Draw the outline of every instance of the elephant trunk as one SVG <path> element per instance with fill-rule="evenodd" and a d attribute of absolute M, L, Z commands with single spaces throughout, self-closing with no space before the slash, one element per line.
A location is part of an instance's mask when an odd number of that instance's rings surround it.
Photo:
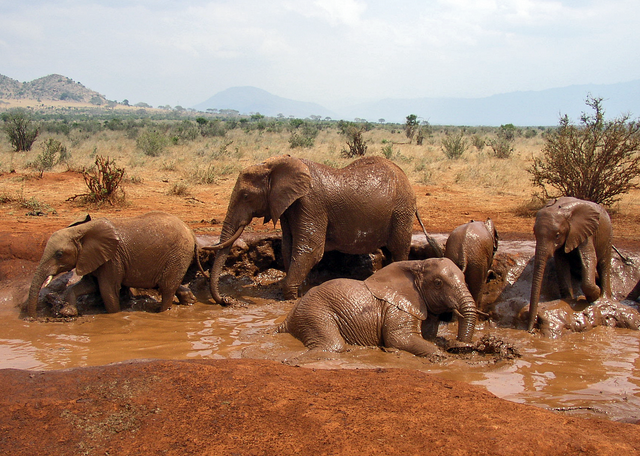
<path fill-rule="evenodd" d="M 40 291 L 42 287 L 45 282 L 52 274 L 48 272 L 48 269 L 41 264 L 37 269 L 32 280 L 27 301 L 27 312 L 29 317 L 35 318 L 37 315 L 37 304 Z"/>
<path fill-rule="evenodd" d="M 470 343 L 474 334 L 477 317 L 477 311 L 475 302 L 468 291 L 462 299 L 462 304 L 458 310 L 460 316 L 459 320 L 457 340 L 464 343 Z"/>
<path fill-rule="evenodd" d="M 214 301 L 218 304 L 224 305 L 225 303 L 219 291 L 219 277 L 227 259 L 231 248 L 232 242 L 228 242 L 232 239 L 235 240 L 243 232 L 245 225 L 241 225 L 235 229 L 235 233 L 230 224 L 225 223 L 220 238 L 220 244 L 225 246 L 225 247 L 217 251 L 214 262 L 211 269 L 210 276 L 210 291 Z"/>
<path fill-rule="evenodd" d="M 528 323 L 527 327 L 528 331 L 532 330 L 537 318 L 537 312 L 541 289 L 547 263 L 550 257 L 550 252 L 546 249 L 538 249 L 538 245 L 536 248 L 534 263 L 534 269 L 532 281 L 529 310 Z"/>

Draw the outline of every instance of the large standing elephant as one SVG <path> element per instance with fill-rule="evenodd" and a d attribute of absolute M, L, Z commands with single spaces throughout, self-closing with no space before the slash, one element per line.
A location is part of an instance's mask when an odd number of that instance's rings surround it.
<path fill-rule="evenodd" d="M 463 272 L 467 286 L 478 308 L 481 308 L 482 291 L 492 264 L 494 255 L 498 247 L 498 233 L 492 220 L 488 218 L 485 222 L 471 221 L 454 229 L 447 239 L 445 247 L 445 256 L 453 261 Z"/>
<path fill-rule="evenodd" d="M 219 250 L 212 266 L 210 287 L 213 299 L 221 305 L 230 302 L 221 296 L 219 290 L 219 277 L 232 244 L 254 217 L 264 217 L 264 222 L 280 220 L 282 229 L 282 250 L 286 276 L 282 282 L 284 299 L 295 299 L 298 295 L 300 286 L 313 266 L 319 262 L 325 251 L 337 250 L 349 254 L 367 254 L 385 246 L 391 254 L 393 261 L 407 260 L 410 248 L 413 220 L 417 215 L 416 198 L 408 178 L 398 166 L 381 157 L 370 157 L 357 160 L 344 168 L 338 169 L 286 155 L 271 158 L 260 164 L 249 167 L 241 172 L 233 189 L 218 245 L 212 247 Z M 427 236 L 436 257 L 443 255 L 436 241 Z"/>
<path fill-rule="evenodd" d="M 436 344 L 425 339 L 434 339 L 438 329 L 438 314 L 454 311 L 459 316 L 458 341 L 463 344 L 470 344 L 473 335 L 477 316 L 475 303 L 466 286 L 462 272 L 452 261 L 446 258 L 432 258 L 427 260 L 404 261 L 393 263 L 381 269 L 363 281 L 348 279 L 333 279 L 313 288 L 295 304 L 283 323 L 278 328 L 278 332 L 288 332 L 300 340 L 310 349 L 339 352 L 344 351 L 347 345 L 381 346 L 400 349 L 419 356 L 428 356 L 437 351 Z"/>
<path fill-rule="evenodd" d="M 562 197 L 551 201 L 537 213 L 534 229 L 536 244 L 528 323 L 528 330 L 531 331 L 537 319 L 537 310 L 541 288 L 547 262 L 553 254 L 557 273 L 560 292 L 563 297 L 574 297 L 571 281 L 571 264 L 579 267 L 582 278 L 581 287 L 587 301 L 594 302 L 600 297 L 611 298 L 611 288 L 612 227 L 609 215 L 603 207 L 595 203 L 571 197 Z M 600 286 L 595 282 L 598 278 Z"/>
<path fill-rule="evenodd" d="M 36 317 L 38 296 L 43 283 L 51 276 L 74 269 L 81 280 L 67 289 L 62 297 L 66 304 L 61 313 L 67 316 L 77 315 L 76 300 L 78 296 L 99 291 L 108 313 L 120 311 L 119 292 L 121 286 L 144 288 L 159 288 L 162 297 L 161 310 L 169 309 L 175 294 L 181 303 L 187 303 L 194 298 L 190 291 L 180 284 L 195 255 L 199 265 L 197 244 L 192 230 L 177 217 L 161 212 L 151 212 L 137 217 L 109 220 L 104 218 L 93 220 L 89 217 L 53 233 L 49 239 L 32 281 L 27 302 L 27 312 L 30 317 Z"/>

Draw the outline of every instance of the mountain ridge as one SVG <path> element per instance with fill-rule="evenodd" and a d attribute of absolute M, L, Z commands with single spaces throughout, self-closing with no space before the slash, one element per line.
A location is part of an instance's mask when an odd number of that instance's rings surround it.
<path fill-rule="evenodd" d="M 633 117 L 640 116 L 640 79 L 614 84 L 585 84 L 534 91 L 518 91 L 477 98 L 430 97 L 406 98 L 388 98 L 340 108 L 328 108 L 317 103 L 294 100 L 278 96 L 259 88 L 250 86 L 232 87 L 219 92 L 193 108 L 200 111 L 215 110 L 219 111 L 230 110 L 246 116 L 257 113 L 273 117 L 291 117 L 302 118 L 313 117 L 349 120 L 361 119 L 376 122 L 382 119 L 387 122 L 404 123 L 408 114 L 415 114 L 420 119 L 435 125 L 497 126 L 509 123 L 522 126 L 546 126 L 557 125 L 560 117 L 566 114 L 574 121 L 578 120 L 582 112 L 588 111 L 585 102 L 588 96 L 602 98 L 607 117 L 629 114 Z M 0 100 L 30 99 L 89 103 L 98 106 L 116 104 L 99 93 L 65 76 L 53 74 L 27 82 L 21 82 L 0 74 Z"/>

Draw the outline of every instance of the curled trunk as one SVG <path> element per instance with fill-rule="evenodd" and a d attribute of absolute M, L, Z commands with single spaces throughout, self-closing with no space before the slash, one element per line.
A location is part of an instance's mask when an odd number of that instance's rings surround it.
<path fill-rule="evenodd" d="M 220 244 L 226 246 L 217 251 L 215 259 L 210 272 L 210 290 L 212 297 L 216 303 L 222 305 L 226 304 L 225 299 L 221 296 L 219 288 L 219 277 L 221 273 L 229 254 L 233 240 L 237 239 L 244 230 L 244 225 L 242 225 L 236 229 L 234 234 L 232 228 L 225 224 L 221 233 L 219 246 Z"/>
<path fill-rule="evenodd" d="M 529 332 L 532 330 L 537 318 L 537 312 L 541 289 L 542 283 L 544 276 L 546 265 L 550 255 L 546 250 L 536 250 L 534 264 L 534 269 L 531 289 L 529 311 L 528 324 L 527 328 Z"/>

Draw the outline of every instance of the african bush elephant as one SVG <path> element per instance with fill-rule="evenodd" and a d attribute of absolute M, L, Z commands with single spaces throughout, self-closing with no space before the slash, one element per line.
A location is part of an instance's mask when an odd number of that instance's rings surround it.
<path fill-rule="evenodd" d="M 471 221 L 454 229 L 449 236 L 445 245 L 445 256 L 453 261 L 462 271 L 465 277 L 465 281 L 478 308 L 481 309 L 482 290 L 487 278 L 496 251 L 498 247 L 498 233 L 492 220 L 488 218 L 485 222 Z"/>
<path fill-rule="evenodd" d="M 108 313 L 120 311 L 119 292 L 121 286 L 144 288 L 159 288 L 162 297 L 161 310 L 169 309 L 175 294 L 181 303 L 188 303 L 195 299 L 188 288 L 180 285 L 195 255 L 199 265 L 195 236 L 191 229 L 177 217 L 161 212 L 151 212 L 137 217 L 109 220 L 105 218 L 93 220 L 89 217 L 53 233 L 47 242 L 43 255 L 32 280 L 27 303 L 27 312 L 30 317 L 36 317 L 38 296 L 43 283 L 51 276 L 74 269 L 81 280 L 67 289 L 62 298 L 67 303 L 60 313 L 66 316 L 77 316 L 76 301 L 78 296 L 99 291 Z"/>
<path fill-rule="evenodd" d="M 553 254 L 557 273 L 561 296 L 574 298 L 573 288 L 571 282 L 571 265 L 578 266 L 582 275 L 581 288 L 588 302 L 595 302 L 599 297 L 611 298 L 612 225 L 608 214 L 603 207 L 595 203 L 571 197 L 562 197 L 548 202 L 546 206 L 538 211 L 534 227 L 536 242 L 528 324 L 528 330 L 531 331 L 537 319 L 537 310 L 541 288 L 547 262 Z M 600 286 L 595 282 L 598 277 Z"/>
<path fill-rule="evenodd" d="M 390 161 L 380 157 L 361 158 L 340 170 L 314 162 L 285 155 L 271 158 L 260 164 L 248 167 L 240 173 L 231 196 L 218 245 L 210 248 L 219 249 L 211 269 L 210 290 L 215 303 L 228 304 L 230 300 L 219 295 L 219 277 L 232 244 L 254 217 L 264 217 L 264 222 L 280 220 L 282 229 L 282 251 L 285 270 L 287 274 L 282 283 L 284 299 L 295 299 L 298 295 L 300 286 L 314 265 L 320 261 L 325 251 L 337 250 L 349 254 L 367 254 L 385 246 L 391 254 L 393 261 L 407 260 L 410 248 L 413 220 L 417 215 L 416 198 L 409 180 L 401 169 Z M 436 241 L 427 236 L 435 256 L 442 256 L 442 251 Z"/>
<path fill-rule="evenodd" d="M 448 258 L 431 258 L 425 260 L 403 261 L 393 263 L 381 269 L 363 281 L 344 278 L 331 280 L 313 288 L 297 302 L 277 331 L 289 333 L 300 340 L 310 349 L 339 352 L 345 350 L 346 344 L 397 348 L 419 356 L 429 356 L 437 351 L 436 344 L 427 340 L 436 338 L 439 322 L 438 315 L 447 312 L 453 312 L 459 315 L 458 340 L 462 346 L 471 343 L 477 317 L 475 304 L 465 284 L 462 271 Z"/>

